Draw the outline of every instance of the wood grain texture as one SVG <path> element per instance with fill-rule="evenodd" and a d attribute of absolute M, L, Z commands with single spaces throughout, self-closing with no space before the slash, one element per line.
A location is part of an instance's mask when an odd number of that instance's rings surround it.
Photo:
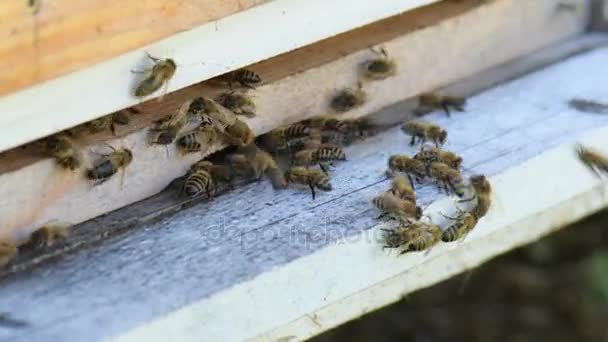
<path fill-rule="evenodd" d="M 470 10 L 417 31 L 380 42 L 400 64 L 397 76 L 381 82 L 367 84 L 365 88 L 369 95 L 369 100 L 364 106 L 343 115 L 347 117 L 361 116 L 462 78 L 549 44 L 580 33 L 585 25 L 585 17 L 569 16 L 554 17 L 555 4 L 553 0 L 519 3 L 501 0 Z M 0 215 L 7 218 L 0 223 L 0 236 L 9 236 L 15 239 L 22 238 L 38 226 L 53 220 L 78 223 L 156 194 L 163 189 L 175 178 L 181 176 L 200 155 L 181 156 L 173 148 L 151 147 L 147 144 L 148 132 L 143 122 L 139 129 L 119 139 L 108 140 L 115 146 L 134 146 L 135 159 L 125 174 L 122 188 L 118 177 L 95 188 L 84 180 L 81 173 L 66 173 L 55 168 L 52 160 L 29 157 L 28 163 L 23 163 L 0 176 L 0 190 L 4 193 L 15 193 L 13 197 L 0 199 Z M 358 66 L 374 55 L 366 47 L 340 58 L 276 80 L 258 87 L 255 93 L 259 111 L 258 117 L 246 121 L 259 135 L 277 126 L 327 112 L 329 100 L 340 88 L 356 84 Z M 168 112 L 180 105 L 184 99 L 201 94 L 212 95 L 219 90 L 204 84 L 191 87 L 176 93 L 160 104 L 153 102 L 141 106 L 144 112 L 149 113 L 148 120 Z M 9 166 L 14 157 L 6 156 L 2 164 Z M 102 147 L 87 144 L 86 150 L 95 150 Z M 430 22 L 435 22 L 437 18 L 427 13 Z M 406 16 L 399 19 L 398 23 L 407 23 Z M 392 22 L 389 26 L 396 30 L 398 25 Z M 412 54 L 411 46 L 416 46 L 416 54 Z M 522 42 L 521 35 L 526 35 L 527 39 Z M 412 26 L 404 25 L 407 32 Z M 347 43 L 335 45 L 342 48 Z M 348 42 L 355 37 L 348 35 Z M 269 66 L 261 66 L 262 73 L 265 69 Z"/>
<path fill-rule="evenodd" d="M 13 317 L 29 322 L 30 326 L 20 329 L 0 329 L 0 337 L 12 340 L 98 340 L 127 332 L 119 341 L 132 341 L 137 339 L 164 340 L 170 333 L 185 341 L 215 337 L 230 341 L 252 337 L 304 316 L 383 281 L 407 273 L 408 279 L 394 289 L 414 290 L 417 278 L 438 273 L 448 277 L 452 268 L 465 269 L 469 264 L 449 263 L 440 257 L 453 249 L 473 254 L 467 242 L 483 241 L 495 255 L 513 246 L 502 244 L 498 233 L 529 218 L 534 220 L 517 228 L 523 233 L 511 242 L 517 244 L 533 240 L 545 233 L 604 206 L 608 200 L 605 192 L 597 191 L 600 182 L 576 160 L 570 144 L 581 139 L 598 148 L 607 148 L 608 116 L 577 112 L 567 105 L 568 100 L 581 95 L 600 101 L 606 95 L 597 86 L 604 75 L 593 71 L 604 63 L 608 50 L 604 48 L 577 57 L 470 98 L 466 112 L 450 118 L 436 112 L 427 118 L 450 131 L 448 148 L 462 155 L 467 174 L 482 173 L 490 176 L 496 192 L 496 205 L 463 245 L 453 244 L 436 247 L 429 255 L 418 253 L 399 258 L 382 250 L 378 242 L 376 212 L 369 201 L 377 193 L 387 188 L 388 183 L 383 174 L 388 156 L 395 153 L 414 153 L 415 149 L 407 146 L 407 139 L 397 127 L 346 149 L 349 161 L 337 165 L 331 173 L 335 191 L 320 194 L 316 201 L 311 200 L 309 192 L 292 189 L 276 192 L 265 182 L 250 185 L 93 247 L 64 256 L 26 273 L 13 274 L 0 282 L 0 296 Z M 453 205 L 430 184 L 417 189 L 421 205 L 440 199 L 439 205 Z M 319 318 L 323 325 L 309 330 L 317 332 L 337 324 L 321 312 Z M 443 260 L 442 269 L 415 267 L 435 260 Z M 561 214 L 552 209 L 565 202 L 576 204 Z M 575 201 L 582 192 L 596 194 L 582 202 Z M 562 171 L 543 175 L 560 164 Z M 189 305 L 193 305 L 171 315 L 166 314 Z M 568 146 L 543 153 L 564 143 Z M 372 309 L 381 303 L 369 303 Z M 576 178 L 578 183 L 566 181 Z"/>
<path fill-rule="evenodd" d="M 108 1 L 86 0 L 42 0 L 39 12 L 35 15 L 27 5 L 27 0 L 0 1 L 0 58 L 3 62 L 4 70 L 0 75 L 0 95 L 8 93 L 89 66 L 171 35 L 252 7 L 268 0 L 190 0 L 168 1 L 158 0 L 132 1 L 112 0 Z"/>

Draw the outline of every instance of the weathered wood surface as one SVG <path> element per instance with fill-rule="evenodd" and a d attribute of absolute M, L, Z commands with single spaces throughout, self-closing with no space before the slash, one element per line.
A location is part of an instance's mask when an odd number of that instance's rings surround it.
<path fill-rule="evenodd" d="M 347 149 L 349 161 L 337 165 L 331 174 L 335 191 L 319 194 L 317 201 L 312 201 L 308 192 L 291 189 L 275 192 L 267 182 L 250 185 L 82 251 L 67 255 L 25 273 L 14 274 L 0 281 L 1 311 L 7 311 L 15 318 L 28 322 L 29 326 L 19 329 L 0 328 L 0 337 L 12 340 L 99 340 L 139 327 L 121 340 L 141 338 L 161 340 L 172 334 L 186 340 L 201 338 L 236 340 L 252 337 L 338 301 L 427 261 L 439 260 L 449 250 L 468 250 L 467 244 L 531 217 L 543 220 L 526 229 L 518 243 L 528 241 L 606 204 L 606 193 L 594 191 L 599 182 L 575 158 L 570 145 L 538 156 L 556 146 L 584 140 L 599 148 L 608 146 L 605 138 L 608 116 L 578 112 L 566 104 L 574 96 L 606 102 L 606 94 L 600 87 L 604 74 L 597 72 L 608 56 L 608 49 L 602 48 L 585 54 L 470 98 L 467 112 L 448 118 L 438 112 L 427 117 L 450 131 L 448 148 L 462 155 L 468 172 L 490 174 L 496 191 L 496 206 L 462 245 L 437 246 L 429 255 L 418 253 L 399 258 L 381 250 L 378 242 L 376 212 L 369 202 L 372 196 L 388 186 L 383 174 L 389 154 L 415 152 L 407 144 L 407 139 L 397 127 Z M 448 275 L 469 266 L 454 262 L 445 272 L 431 267 L 408 274 L 406 288 L 415 289 L 417 278 L 436 273 Z M 433 186 L 425 185 L 417 191 L 422 204 L 442 197 Z M 545 218 L 543 212 L 572 201 L 577 209 Z M 313 259 L 317 264 L 290 274 L 290 267 Z M 504 239 L 493 238 L 494 254 L 512 247 L 501 243 Z M 596 195 L 580 203 L 576 197 L 589 191 Z M 166 316 L 170 312 L 194 303 L 175 314 Z M 383 303 L 368 303 L 371 309 Z M 592 130 L 603 128 L 602 132 L 590 134 Z M 366 249 L 352 249 L 364 244 Z M 331 256 L 334 249 L 342 253 Z"/>
<path fill-rule="evenodd" d="M 0 73 L 0 96 L 83 68 L 140 47 L 166 37 L 247 9 L 266 1 L 264 0 L 204 0 L 170 1 L 156 0 L 134 1 L 62 0 L 40 0 L 38 12 L 34 14 L 28 4 L 29 0 L 0 1 L 0 58 L 3 62 L 4 72 Z"/>
<path fill-rule="evenodd" d="M 273 61 L 258 65 L 263 78 L 269 72 L 271 82 L 260 86 L 253 94 L 258 105 L 258 117 L 246 120 L 258 135 L 277 126 L 327 112 L 329 99 L 338 89 L 356 84 L 359 65 L 374 55 L 367 47 L 374 42 L 383 45 L 399 64 L 399 74 L 382 82 L 369 83 L 365 87 L 370 99 L 365 105 L 343 115 L 347 118 L 366 114 L 478 72 L 557 41 L 561 41 L 582 31 L 585 21 L 582 16 L 562 15 L 554 16 L 556 3 L 552 0 L 530 2 L 520 5 L 503 0 L 476 7 L 477 0 L 470 0 L 444 6 L 436 5 L 455 16 L 445 19 L 429 9 L 421 9 L 415 13 L 365 28 L 358 32 L 337 38 L 337 43 L 328 54 L 331 44 L 322 41 L 319 46 L 293 52 L 293 60 L 306 60 L 310 63 L 304 72 L 296 68 L 288 55 L 278 57 L 276 67 L 283 70 L 283 74 L 272 74 Z M 5 217 L 0 224 L 0 236 L 23 236 L 41 225 L 54 220 L 78 223 L 156 194 L 175 178 L 184 174 L 186 169 L 202 155 L 183 156 L 170 147 L 168 152 L 163 146 L 150 147 L 147 143 L 149 136 L 145 120 L 140 120 L 132 127 L 136 130 L 119 139 L 107 140 L 114 145 L 132 147 L 135 157 L 124 175 L 122 188 L 119 177 L 94 188 L 80 173 L 67 173 L 57 169 L 52 160 L 29 156 L 19 149 L 4 157 L 0 167 L 13 171 L 0 174 L 0 193 L 14 193 L 14 197 L 0 199 L 0 216 Z M 215 95 L 220 89 L 205 86 L 193 86 L 171 95 L 161 103 L 149 103 L 141 106 L 147 121 L 157 118 L 182 104 L 182 100 L 202 94 Z M 422 23 L 436 24 L 408 34 L 391 36 L 401 30 L 408 32 Z M 86 145 L 85 150 L 103 151 L 104 146 Z M 381 31 L 378 27 L 391 29 L 381 35 L 372 34 Z M 321 64 L 313 65 L 314 56 L 319 56 Z M 362 38 L 358 46 L 348 43 Z M 346 47 L 349 55 L 339 55 Z M 412 55 L 412 46 L 416 46 L 416 54 Z M 527 39 L 522 42 L 521 35 L 526 35 Z M 487 30 L 492 31 L 492 39 L 488 35 Z"/>

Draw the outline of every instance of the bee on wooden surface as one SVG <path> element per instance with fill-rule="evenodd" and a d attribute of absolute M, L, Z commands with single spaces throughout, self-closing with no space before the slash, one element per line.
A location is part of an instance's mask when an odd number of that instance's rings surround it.
<path fill-rule="evenodd" d="M 0 267 L 5 265 L 16 256 L 18 251 L 17 246 L 13 243 L 9 241 L 4 241 L 0 240 Z"/>
<path fill-rule="evenodd" d="M 428 167 L 428 176 L 437 182 L 448 194 L 452 192 L 461 197 L 465 194 L 462 189 L 464 188 L 462 177 L 459 171 L 454 169 L 448 165 L 443 163 L 437 162 L 432 162 Z"/>
<path fill-rule="evenodd" d="M 406 173 L 410 184 L 414 185 L 412 178 L 415 178 L 418 183 L 421 183 L 427 175 L 427 168 L 425 164 L 421 161 L 416 159 L 411 158 L 405 155 L 393 155 L 389 157 L 388 165 L 389 169 L 388 174 L 391 174 L 395 172 L 401 172 Z"/>
<path fill-rule="evenodd" d="M 157 127 L 151 129 L 153 136 L 152 143 L 156 144 L 167 145 L 172 143 L 176 138 L 179 133 L 187 124 L 190 118 L 190 110 L 193 101 L 187 101 L 182 104 L 178 110 L 167 118 L 156 121 Z"/>
<path fill-rule="evenodd" d="M 400 226 L 395 229 L 385 229 L 386 235 L 384 248 L 403 248 L 400 254 L 403 254 L 409 252 L 426 250 L 432 247 L 440 241 L 442 236 L 442 230 L 439 226 L 419 221 L 414 221 L 410 220 L 407 224 Z"/>
<path fill-rule="evenodd" d="M 344 89 L 338 92 L 332 99 L 330 103 L 330 107 L 336 112 L 341 113 L 349 111 L 364 104 L 366 100 L 367 96 L 363 89 L 362 83 L 359 83 L 357 89 Z"/>
<path fill-rule="evenodd" d="M 263 146 L 272 152 L 276 152 L 283 151 L 288 149 L 288 143 L 293 140 L 300 138 L 305 138 L 310 135 L 310 129 L 308 126 L 301 124 L 295 124 L 276 128 L 265 134 L 260 138 L 260 141 Z"/>
<path fill-rule="evenodd" d="M 458 202 L 466 202 L 475 199 L 477 200 L 475 205 L 472 209 L 471 212 L 478 220 L 482 217 L 486 215 L 491 205 L 492 201 L 491 196 L 491 192 L 492 192 L 490 183 L 484 175 L 475 175 L 470 177 L 470 183 L 474 191 L 474 196 L 468 199 L 463 199 Z"/>
<path fill-rule="evenodd" d="M 384 48 L 381 48 L 380 51 L 371 50 L 380 55 L 378 58 L 373 59 L 366 62 L 362 64 L 363 74 L 363 78 L 370 80 L 382 80 L 395 75 L 397 68 L 396 63 L 388 57 L 388 54 Z"/>
<path fill-rule="evenodd" d="M 117 150 L 110 146 L 112 150 L 111 154 L 104 155 L 94 164 L 93 168 L 89 169 L 86 174 L 87 178 L 98 181 L 97 185 L 103 183 L 107 180 L 121 169 L 127 167 L 131 162 L 133 158 L 133 154 L 129 149 L 123 148 Z"/>
<path fill-rule="evenodd" d="M 105 131 L 111 131 L 113 135 L 116 135 L 116 125 L 126 125 L 130 123 L 130 119 L 127 113 L 123 111 L 119 111 L 112 114 L 108 115 L 102 117 L 88 122 L 84 124 L 87 130 L 91 133 L 97 133 Z"/>
<path fill-rule="evenodd" d="M 345 136 L 342 140 L 348 143 L 357 138 L 362 138 L 368 135 L 373 126 L 367 119 L 363 118 L 341 120 L 331 116 L 325 115 L 321 115 L 303 121 L 300 123 L 314 129 L 319 129 L 325 132 L 330 131 L 336 132 Z"/>
<path fill-rule="evenodd" d="M 418 120 L 414 121 L 410 121 L 405 123 L 401 126 L 401 130 L 406 134 L 411 136 L 410 146 L 413 146 L 416 142 L 417 137 L 423 144 L 427 141 L 432 141 L 437 147 L 443 145 L 447 138 L 447 132 L 440 127 L 431 123 L 425 121 Z"/>
<path fill-rule="evenodd" d="M 415 202 L 402 199 L 390 192 L 385 192 L 373 198 L 372 202 L 376 208 L 380 209 L 384 213 L 379 218 L 383 217 L 384 215 L 388 215 L 398 220 L 404 220 L 410 218 L 420 218 L 422 214 L 422 211 L 420 207 L 416 206 Z"/>
<path fill-rule="evenodd" d="M 285 176 L 275 160 L 269 153 L 260 149 L 256 145 L 252 145 L 238 151 L 239 153 L 231 155 L 228 159 L 233 167 L 235 169 L 250 175 L 256 179 L 260 179 L 264 175 L 270 178 L 272 184 L 275 189 L 285 188 L 287 186 L 287 182 Z"/>
<path fill-rule="evenodd" d="M 191 166 L 190 172 L 200 169 L 206 170 L 212 177 L 213 181 L 216 182 L 220 181 L 231 185 L 233 180 L 235 176 L 235 173 L 231 167 L 227 165 L 221 165 L 215 164 L 207 160 L 201 160 Z"/>
<path fill-rule="evenodd" d="M 585 147 L 580 144 L 576 144 L 575 150 L 577 154 L 580 161 L 587 167 L 596 175 L 600 178 L 600 172 L 608 173 L 608 158 L 602 154 L 598 151 Z"/>
<path fill-rule="evenodd" d="M 219 96 L 216 100 L 219 103 L 223 106 L 232 111 L 237 115 L 243 115 L 251 118 L 256 116 L 256 106 L 251 97 L 245 94 L 241 93 L 228 92 Z"/>
<path fill-rule="evenodd" d="M 147 96 L 155 92 L 164 84 L 166 85 L 168 81 L 172 78 L 175 73 L 177 66 L 174 60 L 170 59 L 159 59 L 147 54 L 148 58 L 154 62 L 154 66 L 150 69 L 137 73 L 143 73 L 144 75 L 142 79 L 134 89 L 134 96 L 139 97 Z"/>
<path fill-rule="evenodd" d="M 461 211 L 457 217 L 451 217 L 444 215 L 443 216 L 455 222 L 447 227 L 443 232 L 441 237 L 442 241 L 447 242 L 452 242 L 464 237 L 476 226 L 477 222 L 477 218 L 472 213 Z"/>
<path fill-rule="evenodd" d="M 395 196 L 403 200 L 409 201 L 416 204 L 416 196 L 411 184 L 408 179 L 400 175 L 395 175 L 391 182 L 391 186 L 388 191 Z"/>
<path fill-rule="evenodd" d="M 199 114 L 204 122 L 209 122 L 219 131 L 223 133 L 227 127 L 234 125 L 237 121 L 237 116 L 230 110 L 226 108 L 214 100 L 206 97 L 198 97 L 193 100 L 191 107 L 191 112 Z"/>
<path fill-rule="evenodd" d="M 70 225 L 68 224 L 62 224 L 54 223 L 45 225 L 39 228 L 31 234 L 27 242 L 19 248 L 32 250 L 46 248 L 52 246 L 56 241 L 64 239 L 68 237 Z"/>
<path fill-rule="evenodd" d="M 59 133 L 46 138 L 46 150 L 55 160 L 61 167 L 71 170 L 77 169 L 82 163 L 82 157 L 81 152 L 67 133 Z"/>
<path fill-rule="evenodd" d="M 183 185 L 182 192 L 185 195 L 189 197 L 193 197 L 205 194 L 207 198 L 211 198 L 215 193 L 215 185 L 213 177 L 207 169 L 203 167 L 198 167 L 191 170 L 186 177 Z"/>
<path fill-rule="evenodd" d="M 242 146 L 247 146 L 252 144 L 255 139 L 255 134 L 247 124 L 243 121 L 237 118 L 234 123 L 226 127 L 224 131 L 224 137 L 227 143 L 231 145 Z"/>
<path fill-rule="evenodd" d="M 462 158 L 454 153 L 449 151 L 442 150 L 434 147 L 423 146 L 419 152 L 414 155 L 414 159 L 420 160 L 421 161 L 428 165 L 433 162 L 440 162 L 448 165 L 453 168 L 457 170 L 461 168 L 462 162 Z"/>
<path fill-rule="evenodd" d="M 232 85 L 235 83 L 239 83 L 241 86 L 252 89 L 255 89 L 255 85 L 258 85 L 262 80 L 260 76 L 256 73 L 248 69 L 239 69 L 234 71 L 227 73 L 218 77 L 219 80 L 228 83 L 230 89 L 232 89 Z"/>
<path fill-rule="evenodd" d="M 207 147 L 211 146 L 218 140 L 218 136 L 217 132 L 214 128 L 209 125 L 202 124 L 195 130 L 181 137 L 177 141 L 177 147 L 185 153 L 191 153 L 201 151 L 203 147 Z"/>
<path fill-rule="evenodd" d="M 346 160 L 346 155 L 344 151 L 339 147 L 335 146 L 322 146 L 317 148 L 304 150 L 298 152 L 293 156 L 292 163 L 293 165 L 302 166 L 309 166 L 315 164 L 319 164 L 324 171 L 326 171 L 325 167 L 323 163 L 339 160 L 340 161 Z"/>
<path fill-rule="evenodd" d="M 318 189 L 322 191 L 331 191 L 332 187 L 329 178 L 325 173 L 320 170 L 307 168 L 303 167 L 292 167 L 286 172 L 285 177 L 286 180 L 291 183 L 306 185 L 310 188 L 312 195 L 313 201 L 316 197 L 315 189 Z"/>
<path fill-rule="evenodd" d="M 421 115 L 430 112 L 437 109 L 442 109 L 446 114 L 449 117 L 451 113 L 450 108 L 460 112 L 465 112 L 464 107 L 466 104 L 466 98 L 457 96 L 443 96 L 436 93 L 424 93 L 420 95 L 418 107 L 415 109 L 415 113 Z"/>

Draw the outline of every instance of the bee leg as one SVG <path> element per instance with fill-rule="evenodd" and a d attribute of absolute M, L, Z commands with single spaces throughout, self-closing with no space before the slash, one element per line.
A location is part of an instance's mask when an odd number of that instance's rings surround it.
<path fill-rule="evenodd" d="M 407 177 L 409 182 L 412 187 L 412 189 L 416 188 L 414 187 L 414 183 L 412 178 L 410 174 L 408 172 Z"/>
<path fill-rule="evenodd" d="M 412 135 L 411 138 L 409 145 L 412 146 L 416 145 L 415 144 L 416 139 L 416 135 Z"/>
<path fill-rule="evenodd" d="M 441 107 L 448 117 L 452 117 L 451 116 L 450 110 L 448 105 L 444 103 L 443 103 L 440 105 Z"/>
<path fill-rule="evenodd" d="M 327 175 L 329 175 L 327 166 L 325 165 L 323 164 L 325 163 L 319 163 L 319 166 L 323 172 Z"/>
<path fill-rule="evenodd" d="M 316 196 L 315 189 L 312 183 L 310 183 L 308 184 L 312 194 L 312 199 L 315 200 Z"/>

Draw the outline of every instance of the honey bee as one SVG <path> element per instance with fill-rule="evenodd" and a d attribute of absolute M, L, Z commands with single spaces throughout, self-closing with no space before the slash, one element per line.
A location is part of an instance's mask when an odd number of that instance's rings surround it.
<path fill-rule="evenodd" d="M 215 185 L 212 174 L 205 168 L 203 167 L 192 168 L 186 177 L 182 190 L 182 193 L 189 197 L 194 197 L 202 194 L 206 194 L 207 198 L 211 198 L 215 193 Z"/>
<path fill-rule="evenodd" d="M 9 241 L 1 241 L 0 239 L 0 267 L 5 265 L 17 255 L 18 250 L 15 244 Z"/>
<path fill-rule="evenodd" d="M 323 115 L 302 121 L 301 124 L 305 125 L 313 129 L 319 129 L 325 131 L 330 131 L 339 133 L 343 135 L 342 142 L 348 143 L 355 139 L 364 137 L 368 135 L 373 126 L 368 120 L 364 118 L 340 120 L 331 116 Z"/>
<path fill-rule="evenodd" d="M 448 117 L 450 116 L 450 107 L 457 111 L 461 112 L 465 111 L 464 107 L 466 104 L 466 98 L 457 96 L 443 96 L 436 93 L 424 93 L 420 95 L 418 107 L 415 111 L 418 114 L 422 114 L 430 112 L 436 109 L 441 109 L 445 112 Z"/>
<path fill-rule="evenodd" d="M 86 177 L 92 180 L 97 180 L 99 184 L 103 183 L 116 173 L 119 169 L 127 167 L 131 162 L 133 158 L 132 152 L 128 149 L 124 148 L 117 150 L 110 146 L 112 150 L 111 154 L 104 155 L 95 163 L 93 168 L 87 170 Z"/>
<path fill-rule="evenodd" d="M 139 97 L 147 96 L 158 90 L 162 85 L 167 83 L 173 76 L 175 73 L 177 66 L 174 60 L 170 59 L 159 59 L 147 54 L 148 58 L 154 62 L 154 66 L 150 69 L 137 73 L 142 73 L 145 75 L 134 90 L 134 96 Z"/>
<path fill-rule="evenodd" d="M 363 85 L 359 82 L 357 89 L 344 89 L 338 92 L 332 99 L 330 103 L 330 107 L 336 112 L 341 113 L 349 111 L 364 104 L 366 100 L 367 96 L 363 89 Z"/>
<path fill-rule="evenodd" d="M 276 152 L 281 151 L 288 149 L 288 143 L 293 140 L 300 138 L 305 138 L 310 135 L 310 129 L 308 126 L 301 124 L 292 124 L 294 125 L 285 126 L 276 128 L 265 134 L 259 139 L 262 145 L 272 152 Z"/>
<path fill-rule="evenodd" d="M 206 171 L 211 175 L 214 182 L 220 181 L 226 183 L 231 184 L 234 177 L 234 173 L 231 167 L 224 165 L 218 165 L 206 160 L 201 160 L 193 165 L 190 170 L 192 172 L 199 169 L 202 169 Z"/>
<path fill-rule="evenodd" d="M 225 93 L 220 96 L 215 100 L 223 106 L 232 111 L 237 115 L 243 115 L 250 118 L 256 116 L 256 106 L 251 97 L 241 93 L 236 93 L 232 92 Z"/>
<path fill-rule="evenodd" d="M 384 213 L 379 218 L 383 217 L 384 215 L 388 215 L 398 220 L 404 220 L 408 218 L 420 218 L 422 214 L 422 211 L 420 207 L 416 206 L 415 202 L 402 199 L 390 192 L 385 192 L 373 198 L 372 203 Z"/>
<path fill-rule="evenodd" d="M 608 158 L 603 155 L 598 151 L 585 147 L 580 144 L 576 144 L 575 150 L 577 154 L 580 161 L 593 172 L 596 176 L 600 177 L 600 172 L 608 173 Z"/>
<path fill-rule="evenodd" d="M 218 137 L 217 132 L 214 128 L 208 125 L 202 124 L 196 130 L 189 133 L 181 137 L 177 141 L 177 145 L 182 151 L 186 153 L 190 153 L 197 152 L 201 150 L 203 146 L 210 146 L 214 144 Z"/>
<path fill-rule="evenodd" d="M 459 171 L 454 169 L 448 165 L 440 162 L 432 162 L 428 167 L 428 176 L 436 181 L 439 185 L 443 187 L 446 192 L 447 193 L 453 192 L 460 197 L 464 196 L 463 188 L 462 177 Z"/>
<path fill-rule="evenodd" d="M 411 184 L 410 184 L 409 180 L 402 176 L 398 175 L 393 177 L 389 191 L 393 195 L 400 199 L 412 202 L 412 203 L 416 203 L 416 196 Z"/>
<path fill-rule="evenodd" d="M 32 250 L 44 248 L 52 246 L 55 242 L 59 240 L 64 239 L 69 235 L 69 231 L 70 225 L 66 224 L 59 224 L 55 223 L 53 224 L 48 224 L 41 227 L 32 233 L 26 243 L 19 248 L 26 249 L 32 249 Z"/>
<path fill-rule="evenodd" d="M 362 64 L 363 74 L 363 78 L 370 80 L 382 80 L 395 75 L 397 68 L 396 64 L 393 60 L 389 59 L 388 54 L 384 48 L 381 48 L 380 51 L 372 50 L 376 53 L 382 55 L 379 57 L 366 62 Z"/>
<path fill-rule="evenodd" d="M 317 148 L 304 150 L 298 152 L 293 156 L 292 163 L 293 165 L 302 166 L 309 166 L 315 164 L 319 164 L 324 171 L 326 171 L 325 167 L 323 163 L 332 161 L 337 160 L 341 161 L 346 160 L 346 155 L 344 151 L 339 147 L 335 146 L 322 146 Z"/>
<path fill-rule="evenodd" d="M 55 160 L 61 167 L 71 170 L 74 170 L 81 166 L 82 160 L 81 153 L 67 133 L 58 133 L 46 139 L 46 150 Z"/>
<path fill-rule="evenodd" d="M 447 137 L 447 132 L 440 127 L 431 123 L 424 121 L 417 120 L 415 121 L 410 121 L 405 123 L 401 126 L 401 130 L 406 134 L 411 136 L 410 146 L 413 146 L 416 142 L 417 137 L 423 144 L 429 140 L 431 141 L 438 147 L 444 144 Z"/>
<path fill-rule="evenodd" d="M 444 215 L 443 216 L 455 222 L 449 226 L 443 231 L 441 239 L 445 242 L 452 242 L 464 237 L 476 226 L 477 222 L 477 218 L 472 213 L 466 212 L 461 211 L 457 217 L 451 217 Z"/>
<path fill-rule="evenodd" d="M 471 214 L 475 216 L 477 220 L 486 215 L 491 205 L 491 192 L 492 192 L 490 183 L 484 175 L 475 175 L 470 177 L 470 183 L 474 191 L 474 196 L 468 199 L 463 199 L 458 202 L 466 202 L 477 198 L 477 202 L 471 211 Z"/>
<path fill-rule="evenodd" d="M 312 195 L 313 201 L 316 197 L 315 189 L 318 189 L 322 191 L 332 191 L 332 186 L 328 176 L 323 172 L 319 170 L 302 167 L 292 167 L 286 172 L 285 177 L 286 180 L 291 183 L 306 185 L 310 188 Z"/>
<path fill-rule="evenodd" d="M 255 139 L 255 134 L 247 124 L 243 120 L 236 119 L 233 124 L 226 127 L 223 133 L 226 140 L 230 145 L 243 146 L 247 146 L 253 143 Z"/>
<path fill-rule="evenodd" d="M 415 159 L 409 157 L 404 155 L 394 155 L 389 158 L 388 166 L 389 168 L 388 174 L 391 174 L 395 172 L 402 172 L 406 174 L 411 185 L 413 185 L 412 177 L 414 177 L 418 183 L 421 183 L 425 178 L 427 174 L 427 170 L 426 166 L 422 161 Z"/>
<path fill-rule="evenodd" d="M 123 111 L 119 111 L 88 122 L 84 124 L 87 130 L 91 133 L 98 133 L 103 131 L 110 130 L 114 136 L 116 134 L 116 125 L 126 125 L 131 121 L 127 113 Z"/>
<path fill-rule="evenodd" d="M 462 162 L 462 158 L 454 153 L 449 151 L 447 151 L 432 147 L 424 147 L 419 152 L 415 154 L 413 158 L 421 161 L 428 165 L 433 162 L 440 162 L 448 165 L 453 168 L 457 170 L 461 168 Z"/>
<path fill-rule="evenodd" d="M 244 170 L 256 179 L 260 179 L 264 175 L 269 177 L 274 188 L 278 189 L 287 187 L 287 182 L 282 171 L 272 156 L 268 153 L 260 149 L 256 145 L 252 145 L 238 151 L 241 152 L 230 156 L 229 160 L 235 169 L 240 170 Z"/>
<path fill-rule="evenodd" d="M 228 83 L 230 89 L 232 89 L 233 83 L 239 83 L 241 86 L 252 89 L 255 89 L 255 85 L 259 84 L 262 80 L 260 76 L 256 73 L 248 69 L 240 69 L 225 74 L 218 77 L 218 79 L 224 82 Z"/>
<path fill-rule="evenodd" d="M 396 229 L 386 230 L 387 234 L 385 238 L 385 243 L 384 248 L 403 248 L 400 254 L 402 254 L 413 251 L 420 251 L 428 249 L 432 247 L 440 241 L 442 236 L 442 229 L 437 225 L 416 221 L 409 220 L 407 224 L 397 227 Z"/>
<path fill-rule="evenodd" d="M 152 143 L 156 144 L 167 145 L 172 143 L 176 138 L 179 133 L 187 124 L 190 118 L 190 111 L 193 101 L 185 101 L 177 111 L 167 118 L 156 122 L 158 126 L 150 130 L 153 132 L 154 136 Z"/>

